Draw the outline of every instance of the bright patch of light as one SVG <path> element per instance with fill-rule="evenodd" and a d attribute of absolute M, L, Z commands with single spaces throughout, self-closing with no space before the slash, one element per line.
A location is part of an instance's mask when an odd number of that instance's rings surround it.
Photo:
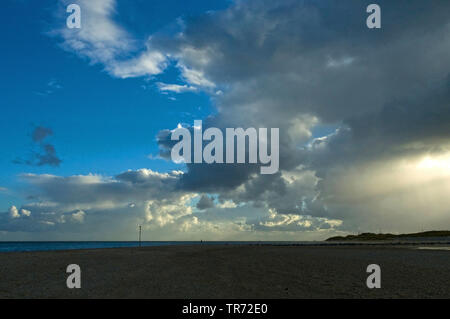
<path fill-rule="evenodd" d="M 436 170 L 434 169 L 445 171 L 450 171 L 450 155 L 446 154 L 447 155 L 434 157 L 428 156 L 424 158 L 420 161 L 419 162 L 417 166 L 418 169 L 431 170 Z"/>

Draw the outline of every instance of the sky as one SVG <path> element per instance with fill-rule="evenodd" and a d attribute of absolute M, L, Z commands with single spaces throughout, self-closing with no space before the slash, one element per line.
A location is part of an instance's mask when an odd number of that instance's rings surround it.
<path fill-rule="evenodd" d="M 322 240 L 330 236 L 363 232 L 410 232 L 450 228 L 450 134 L 450 22 L 448 1 L 377 1 L 381 9 L 381 29 L 366 28 L 367 6 L 374 1 L 244 0 L 209 1 L 79 0 L 6 0 L 1 2 L 1 17 L 0 85 L 0 240 L 136 240 L 138 225 L 143 225 L 143 240 Z M 170 157 L 170 131 L 179 126 L 192 128 L 195 120 L 202 120 L 204 127 L 280 128 L 280 171 L 264 176 L 256 164 L 189 164 L 173 162 Z M 68 29 L 66 7 L 73 2 L 81 7 L 81 29 Z"/>

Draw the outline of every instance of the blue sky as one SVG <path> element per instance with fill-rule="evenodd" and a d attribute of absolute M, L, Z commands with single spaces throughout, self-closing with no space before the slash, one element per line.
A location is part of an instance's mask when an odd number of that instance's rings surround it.
<path fill-rule="evenodd" d="M 176 167 L 171 161 L 149 159 L 149 154 L 158 155 L 158 146 L 154 139 L 160 130 L 175 127 L 179 123 L 193 123 L 194 119 L 202 118 L 214 112 L 210 99 L 206 94 L 199 92 L 187 92 L 176 96 L 176 100 L 169 99 L 170 95 L 162 95 L 154 84 L 158 82 L 178 83 L 180 74 L 176 68 L 170 66 L 164 74 L 148 77 L 125 79 L 113 78 L 103 71 L 101 65 L 92 65 L 59 47 L 60 39 L 47 35 L 50 31 L 65 23 L 65 17 L 55 17 L 57 1 L 8 1 L 2 3 L 1 18 L 6 27 L 0 30 L 0 35 L 9 46 L 0 52 L 1 64 L 1 93 L 2 116 L 0 120 L 0 133 L 2 137 L 0 186 L 10 189 L 16 188 L 19 173 L 27 172 L 39 174 L 46 173 L 65 176 L 92 173 L 110 175 L 129 169 L 149 167 L 159 171 L 167 171 Z M 184 17 L 222 8 L 227 5 L 227 1 L 196 1 L 189 4 L 176 1 L 118 1 L 117 23 L 126 26 L 135 37 L 143 39 L 155 32 L 166 28 L 170 32 L 177 18 Z M 59 167 L 33 167 L 14 164 L 13 159 L 26 156 L 30 148 L 33 129 L 38 126 L 49 127 L 54 132 L 50 139 L 62 161 Z M 12 194 L 0 193 L 0 210 L 5 210 L 20 198 Z"/>
<path fill-rule="evenodd" d="M 450 183 L 449 81 L 450 63 L 448 1 L 437 0 L 441 6 L 432 6 L 423 1 L 380 1 L 382 28 L 369 30 L 366 24 L 368 0 L 346 1 L 322 0 L 149 1 L 141 0 L 5 0 L 0 6 L 2 48 L 0 52 L 0 168 L 0 240 L 133 240 L 136 226 L 140 223 L 148 240 L 309 240 L 362 231 L 403 232 L 450 227 L 447 193 Z M 175 164 L 167 156 L 169 132 L 179 124 L 192 127 L 195 119 L 219 128 L 231 127 L 280 128 L 280 170 L 274 175 L 259 174 L 257 165 Z M 68 29 L 66 6 L 73 2 L 80 5 L 82 29 Z"/>

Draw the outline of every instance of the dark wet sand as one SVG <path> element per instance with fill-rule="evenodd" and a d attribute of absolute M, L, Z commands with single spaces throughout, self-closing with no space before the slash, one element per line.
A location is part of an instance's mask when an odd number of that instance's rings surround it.
<path fill-rule="evenodd" d="M 436 250 L 421 250 L 405 247 L 369 247 L 365 246 L 349 247 L 247 246 L 181 246 L 41 252 L 13 253 L 0 253 L 0 298 L 203 298 L 435 298 L 450 298 L 450 251 Z M 366 286 L 366 266 L 373 263 L 380 264 L 382 271 L 382 288 L 369 290 Z M 82 288 L 71 290 L 66 287 L 66 267 L 70 264 L 79 264 L 82 270 Z"/>

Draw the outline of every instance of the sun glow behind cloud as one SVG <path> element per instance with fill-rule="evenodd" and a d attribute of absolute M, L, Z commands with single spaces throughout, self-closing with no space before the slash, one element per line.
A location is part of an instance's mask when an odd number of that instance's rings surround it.
<path fill-rule="evenodd" d="M 443 154 L 445 155 L 431 156 L 429 155 L 423 158 L 417 165 L 417 169 L 426 171 L 428 172 L 435 171 L 440 174 L 445 175 L 449 175 L 450 173 L 450 153 Z"/>
<path fill-rule="evenodd" d="M 403 158 L 386 161 L 378 161 L 368 164 L 354 165 L 344 170 L 337 171 L 333 173 L 337 183 L 329 184 L 334 193 L 339 195 L 336 198 L 357 200 L 360 196 L 362 198 L 384 196 L 398 192 L 403 192 L 415 188 L 419 188 L 425 190 L 435 185 L 434 183 L 445 183 L 450 185 L 450 152 L 437 155 L 423 155 L 410 158 Z"/>

